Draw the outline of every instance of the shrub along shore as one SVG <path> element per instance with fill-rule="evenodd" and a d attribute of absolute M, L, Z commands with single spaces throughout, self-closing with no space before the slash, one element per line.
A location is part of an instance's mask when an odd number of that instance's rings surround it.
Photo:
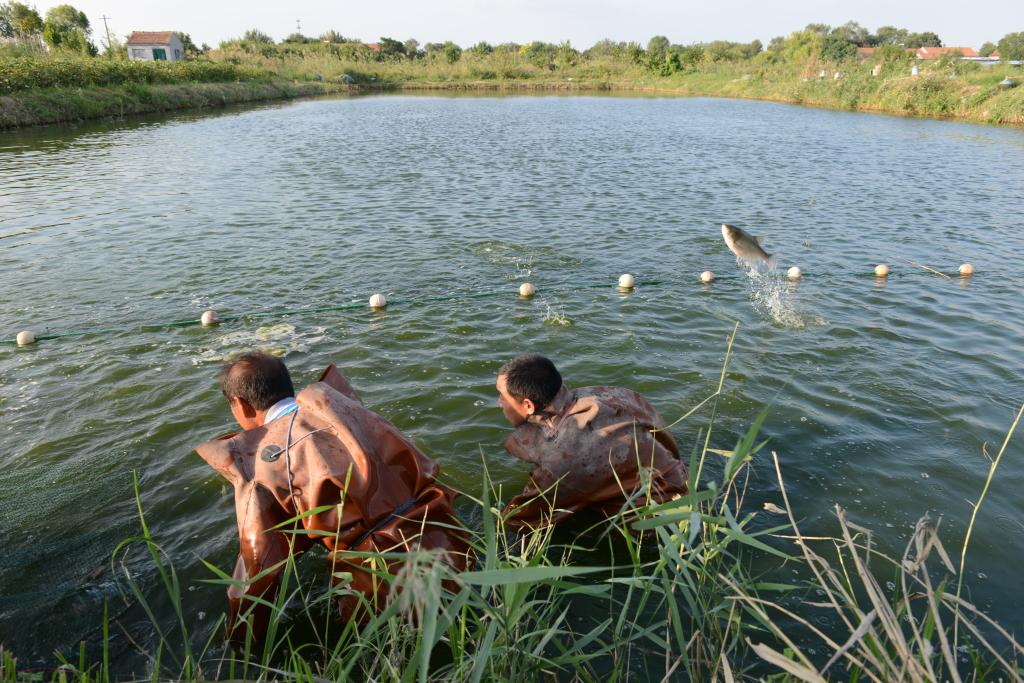
<path fill-rule="evenodd" d="M 769 60 L 761 53 L 754 58 L 682 64 L 677 57 L 653 68 L 651 61 L 614 54 L 559 59 L 557 52 L 546 62 L 527 52 L 463 53 L 457 58 L 382 59 L 328 44 L 253 46 L 245 43 L 211 51 L 206 57 L 180 62 L 135 62 L 83 56 L 28 54 L 12 57 L 0 56 L 0 129 L 336 93 L 442 90 L 477 91 L 643 92 L 679 96 L 701 96 L 755 99 L 824 108 L 1024 126 L 1024 87 L 1005 88 L 999 84 L 1007 77 L 1014 83 L 1024 82 L 1024 68 L 1004 63 L 988 67 L 952 58 L 921 64 L 919 75 L 911 75 L 914 58 L 897 53 L 886 58 L 831 61 L 812 56 L 799 60 Z"/>

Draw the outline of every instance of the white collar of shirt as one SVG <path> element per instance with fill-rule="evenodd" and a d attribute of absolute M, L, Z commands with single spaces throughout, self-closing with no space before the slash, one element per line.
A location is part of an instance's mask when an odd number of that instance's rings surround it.
<path fill-rule="evenodd" d="M 265 414 L 264 424 L 268 423 L 278 418 L 293 412 L 299 408 L 294 397 L 287 397 L 275 403 Z"/>

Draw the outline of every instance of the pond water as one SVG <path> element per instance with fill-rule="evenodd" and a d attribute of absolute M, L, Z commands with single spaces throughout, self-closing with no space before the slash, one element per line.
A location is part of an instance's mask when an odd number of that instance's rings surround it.
<path fill-rule="evenodd" d="M 640 390 L 671 421 L 715 390 L 733 321 L 741 323 L 711 446 L 728 449 L 765 403 L 772 406 L 763 430 L 781 459 L 791 500 L 808 533 L 835 531 L 834 503 L 895 552 L 924 512 L 940 515 L 947 547 L 958 550 L 989 462 L 1024 398 L 1024 306 L 1019 256 L 1024 249 L 1024 131 L 729 100 L 602 97 L 483 97 L 385 96 L 304 101 L 225 113 L 0 133 L 0 337 L 93 329 L 105 332 L 42 342 L 30 348 L 0 347 L 0 641 L 26 660 L 43 662 L 97 636 L 104 600 L 120 605 L 109 559 L 118 542 L 138 532 L 131 472 L 137 471 L 147 520 L 186 584 L 186 619 L 199 633 L 227 603 L 199 558 L 228 569 L 238 546 L 230 491 L 191 449 L 233 425 L 214 378 L 220 360 L 238 350 L 260 345 L 283 352 L 299 385 L 334 360 L 372 407 L 392 421 L 441 464 L 448 482 L 478 493 L 483 455 L 494 478 L 512 492 L 526 483 L 526 468 L 502 451 L 508 428 L 495 404 L 494 373 L 505 359 L 531 349 L 551 356 L 571 385 L 616 384 Z M 977 522 L 967 566 L 970 596 L 1013 631 L 1024 628 L 1019 568 L 1024 561 L 1024 447 L 1012 442 Z M 761 235 L 781 266 L 800 265 L 806 277 L 787 283 L 780 272 L 748 276 L 720 239 L 722 221 Z M 769 459 L 755 462 L 750 504 L 782 503 Z M 274 311 L 362 302 L 381 291 L 396 303 L 381 314 L 362 308 L 276 316 Z M 197 316 L 210 307 L 229 315 L 271 313 L 210 328 L 153 325 Z M 708 417 L 705 410 L 673 429 L 687 451 Z M 145 617 L 137 608 L 118 617 L 131 631 L 146 634 Z M 638 288 L 624 296 L 613 286 L 621 272 L 634 273 Z M 523 280 L 539 288 L 530 302 L 514 296 Z M 139 561 L 139 579 L 156 592 L 153 571 Z M 894 267 L 887 281 L 869 274 L 882 261 Z M 954 275 L 966 260 L 978 269 L 970 279 Z M 697 280 L 707 268 L 721 277 L 709 286 Z M 930 274 L 910 261 L 954 274 L 952 279 Z"/>

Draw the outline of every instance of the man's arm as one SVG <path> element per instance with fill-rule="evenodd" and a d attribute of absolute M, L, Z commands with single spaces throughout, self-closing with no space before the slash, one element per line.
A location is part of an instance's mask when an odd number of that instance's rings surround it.
<path fill-rule="evenodd" d="M 539 449 L 535 447 L 534 441 L 540 431 L 534 426 L 524 424 L 516 428 L 507 438 L 505 444 L 505 448 L 510 454 L 519 459 L 535 464 L 541 464 L 541 459 Z"/>
<path fill-rule="evenodd" d="M 271 608 L 260 601 L 271 603 L 276 599 L 279 578 L 290 553 L 301 554 L 310 544 L 307 537 L 268 530 L 286 520 L 288 516 L 271 493 L 261 486 L 250 482 L 236 489 L 236 513 L 238 522 L 240 549 L 233 576 L 236 581 L 242 582 L 240 586 L 228 586 L 230 612 L 227 624 L 227 636 L 237 647 L 243 648 L 248 634 L 254 646 L 262 643 L 271 614 Z"/>

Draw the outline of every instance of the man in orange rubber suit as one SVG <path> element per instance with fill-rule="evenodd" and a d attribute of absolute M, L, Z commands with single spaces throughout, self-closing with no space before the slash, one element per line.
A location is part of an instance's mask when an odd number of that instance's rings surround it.
<path fill-rule="evenodd" d="M 513 456 L 534 464 L 530 485 L 505 508 L 513 525 L 534 527 L 547 521 L 559 522 L 586 508 L 609 516 L 618 512 L 630 497 L 636 506 L 662 502 L 687 492 L 687 475 L 675 442 L 661 417 L 646 399 L 635 391 L 617 387 L 600 386 L 569 389 L 552 361 L 537 354 L 524 354 L 509 361 L 499 371 L 496 383 L 498 403 L 506 418 L 516 428 L 506 441 L 506 448 Z M 649 478 L 649 489 L 643 483 Z"/>
<path fill-rule="evenodd" d="M 319 541 L 329 549 L 334 572 L 352 572 L 351 588 L 365 596 L 371 605 L 383 607 L 385 595 L 378 595 L 381 579 L 370 571 L 371 558 L 349 556 L 346 552 L 406 552 L 418 549 L 434 550 L 458 570 L 465 567 L 467 546 L 454 518 L 452 502 L 457 493 L 436 481 L 438 465 L 418 450 L 392 423 L 366 408 L 353 388 L 334 365 L 329 366 L 319 380 L 296 395 L 284 361 L 267 353 L 252 351 L 236 356 L 221 369 L 220 382 L 232 413 L 244 431 L 198 445 L 197 453 L 233 485 L 240 547 L 233 578 L 244 583 L 228 588 L 230 607 L 228 634 L 236 644 L 244 642 L 247 629 L 255 642 L 262 642 L 271 610 L 250 597 L 274 602 L 279 577 L 289 553 L 298 555 Z M 339 601 L 339 616 L 350 619 L 360 601 L 355 592 Z M 326 509 L 274 531 L 275 526 L 322 506 Z M 383 565 L 394 575 L 397 565 L 393 559 Z M 326 535 L 308 535 L 308 531 L 324 531 Z M 269 568 L 267 575 L 251 580 Z M 288 533 L 295 527 L 304 533 Z"/>

